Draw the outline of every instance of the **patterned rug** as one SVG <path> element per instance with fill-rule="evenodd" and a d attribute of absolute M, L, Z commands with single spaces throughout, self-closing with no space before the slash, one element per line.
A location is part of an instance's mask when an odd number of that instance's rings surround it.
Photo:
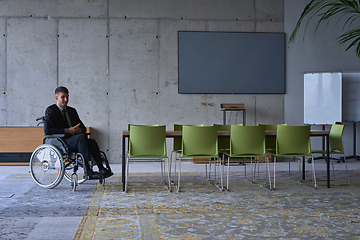
<path fill-rule="evenodd" d="M 220 191 L 196 173 L 189 173 L 183 177 L 181 193 L 169 192 L 159 181 L 159 176 L 155 174 L 138 174 L 130 175 L 129 193 L 122 193 L 122 185 L 118 176 L 110 178 L 104 187 L 97 185 L 92 198 L 84 214 L 73 239 L 271 239 L 360 239 L 360 185 L 359 178 L 353 178 L 360 173 L 355 172 L 350 180 L 350 185 L 346 179 L 340 179 L 333 182 L 330 189 L 326 188 L 326 181 L 319 181 L 319 187 L 315 190 L 311 181 L 300 184 L 296 179 L 281 177 L 284 173 L 280 174 L 276 184 L 277 189 L 273 191 L 244 179 L 232 179 L 229 187 L 231 191 Z"/>

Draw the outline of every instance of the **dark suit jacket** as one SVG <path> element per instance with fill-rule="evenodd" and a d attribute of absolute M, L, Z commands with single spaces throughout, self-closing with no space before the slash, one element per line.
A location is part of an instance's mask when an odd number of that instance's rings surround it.
<path fill-rule="evenodd" d="M 60 110 L 56 104 L 53 104 L 47 108 L 45 112 L 44 131 L 45 135 L 59 134 L 63 134 L 65 133 L 65 129 L 66 123 Z M 80 123 L 80 127 L 83 133 L 86 133 L 86 128 L 82 121 L 81 121 L 77 112 L 76 109 L 68 106 L 66 108 L 70 119 L 73 126 L 78 125 L 76 124 Z"/>

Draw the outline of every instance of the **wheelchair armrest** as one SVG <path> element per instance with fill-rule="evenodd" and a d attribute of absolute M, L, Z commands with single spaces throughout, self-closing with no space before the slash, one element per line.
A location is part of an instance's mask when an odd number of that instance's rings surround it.
<path fill-rule="evenodd" d="M 44 138 L 60 138 L 65 136 L 65 134 L 54 134 L 50 135 L 44 135 Z"/>

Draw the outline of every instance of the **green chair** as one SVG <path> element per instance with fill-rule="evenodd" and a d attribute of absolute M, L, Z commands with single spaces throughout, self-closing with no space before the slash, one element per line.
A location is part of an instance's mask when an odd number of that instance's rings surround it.
<path fill-rule="evenodd" d="M 129 165 L 129 161 L 156 161 L 161 163 L 161 172 L 163 180 L 163 183 L 165 183 L 164 173 L 165 169 L 165 159 L 167 159 L 166 148 L 166 126 L 142 125 L 130 125 L 130 135 L 128 145 L 129 153 L 127 159 L 126 165 L 127 169 L 125 179 L 125 192 L 127 191 L 128 179 Z M 168 188 L 171 192 L 171 190 L 169 171 L 168 172 Z"/>
<path fill-rule="evenodd" d="M 275 186 L 276 174 L 276 157 L 299 157 L 299 167 L 300 169 L 300 164 L 304 157 L 310 157 L 313 159 L 311 152 L 310 135 L 310 125 L 304 126 L 292 126 L 280 125 L 277 127 L 276 144 L 276 149 L 269 151 L 274 157 L 274 180 L 273 187 L 275 190 L 276 184 Z M 313 179 L 315 188 L 317 187 L 315 174 L 314 167 L 314 161 L 312 161 L 313 173 Z"/>
<path fill-rule="evenodd" d="M 276 137 L 272 136 L 266 136 L 265 143 L 267 151 L 275 151 L 276 147 Z M 265 130 L 272 130 L 276 131 L 277 130 L 277 126 L 282 125 L 287 126 L 287 124 L 258 124 L 261 126 L 265 126 Z M 290 177 L 290 158 L 289 160 L 289 179 Z"/>
<path fill-rule="evenodd" d="M 176 161 L 180 159 L 181 155 L 182 143 L 182 137 L 175 137 L 177 138 L 173 138 L 173 149 L 170 156 L 170 177 L 171 175 L 171 170 L 173 159 L 174 154 L 175 156 L 175 176 L 176 174 Z M 182 129 L 183 125 L 179 124 L 174 124 L 174 131 L 182 131 Z M 200 125 L 188 125 L 191 126 L 203 126 L 203 124 L 198 124 Z"/>
<path fill-rule="evenodd" d="M 265 126 L 246 126 L 232 125 L 230 135 L 230 151 L 228 157 L 227 182 L 226 188 L 228 189 L 230 170 L 229 172 L 230 167 L 230 163 L 229 161 L 230 157 L 251 157 L 251 165 L 253 167 L 252 160 L 254 158 L 258 159 L 255 162 L 259 163 L 258 158 L 261 157 L 265 157 L 266 161 L 266 176 L 268 174 L 269 186 L 271 190 L 271 184 L 269 162 L 266 154 L 265 141 Z M 255 172 L 251 166 L 252 176 L 254 176 Z M 256 169 L 256 165 L 254 169 Z"/>
<path fill-rule="evenodd" d="M 228 137 L 220 137 L 219 135 L 218 140 L 218 146 L 220 158 L 218 159 L 221 160 L 215 163 L 220 164 L 220 168 L 221 172 L 220 171 L 221 181 L 221 186 L 223 186 L 223 178 L 222 178 L 224 170 L 225 160 L 225 156 L 228 156 L 230 151 L 230 138 Z M 218 131 L 231 131 L 231 125 L 228 125 L 214 124 L 218 129 Z M 245 178 L 246 176 L 246 170 L 245 161 L 243 161 L 243 163 L 245 167 Z M 215 172 L 215 182 L 216 180 L 216 170 Z M 237 124 L 241 126 L 244 124 Z M 217 169 L 215 164 L 215 170 Z M 211 173 L 211 169 L 210 167 L 210 171 Z M 211 180 L 210 177 L 209 180 Z M 210 166 L 211 168 L 211 163 Z"/>
<path fill-rule="evenodd" d="M 180 190 L 181 172 L 181 163 L 182 159 L 187 158 L 218 158 L 218 132 L 217 127 L 213 126 L 191 126 L 183 125 L 182 142 L 182 148 L 181 157 L 179 161 L 179 166 L 178 183 L 177 192 L 181 191 Z"/>
<path fill-rule="evenodd" d="M 334 179 L 335 181 L 335 176 L 334 163 L 333 154 L 339 154 L 343 155 L 345 166 L 348 181 L 349 179 L 349 175 L 348 175 L 346 159 L 344 152 L 342 138 L 343 131 L 344 129 L 344 125 L 340 124 L 332 124 L 329 136 L 330 148 L 329 152 L 331 157 L 330 162 L 331 160 L 332 166 Z M 313 150 L 312 153 L 317 154 L 326 154 L 326 151 L 322 150 Z"/>

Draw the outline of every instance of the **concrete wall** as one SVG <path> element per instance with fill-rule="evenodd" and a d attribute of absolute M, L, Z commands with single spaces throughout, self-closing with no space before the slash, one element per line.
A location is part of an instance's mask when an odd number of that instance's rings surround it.
<path fill-rule="evenodd" d="M 107 150 L 111 163 L 119 162 L 121 158 L 121 133 L 129 123 L 144 124 L 166 124 L 168 129 L 172 129 L 174 123 L 187 124 L 205 124 L 222 123 L 221 103 L 244 103 L 247 110 L 247 125 L 254 125 L 261 123 L 282 123 L 284 115 L 284 95 L 241 95 L 221 95 L 205 94 L 181 95 L 177 93 L 177 31 L 186 31 L 284 32 L 284 4 L 283 0 L 159 0 L 76 0 L 49 1 L 35 0 L 1 0 L 0 5 L 0 126 L 36 126 L 35 118 L 44 114 L 45 107 L 55 102 L 53 90 L 59 85 L 67 86 L 70 91 L 70 105 L 76 107 L 84 123 L 94 128 L 94 136 L 100 144 L 102 149 Z M 233 113 L 230 123 L 242 123 L 242 115 Z"/>
<path fill-rule="evenodd" d="M 310 72 L 352 71 L 360 72 L 360 61 L 355 55 L 355 50 L 351 49 L 346 52 L 342 49 L 336 41 L 336 38 L 341 35 L 342 27 L 341 23 L 334 27 L 331 23 L 329 27 L 321 26 L 315 35 L 314 33 L 316 20 L 310 23 L 306 32 L 304 41 L 302 40 L 303 36 L 303 30 L 298 36 L 294 45 L 287 49 L 286 54 L 286 93 L 284 97 L 285 107 L 285 122 L 291 125 L 302 125 L 304 117 L 304 109 L 303 72 Z M 298 19 L 304 8 L 310 1 L 308 0 L 285 0 L 285 32 L 288 40 L 293 30 Z M 345 123 L 345 127 L 343 139 L 346 155 L 353 155 L 353 127 L 352 123 Z M 360 143 L 360 125 L 357 123 L 357 143 Z M 359 156 L 360 150 L 359 144 L 357 144 L 357 152 Z M 314 129 L 322 127 L 314 126 Z M 330 125 L 325 128 L 330 129 Z"/>

